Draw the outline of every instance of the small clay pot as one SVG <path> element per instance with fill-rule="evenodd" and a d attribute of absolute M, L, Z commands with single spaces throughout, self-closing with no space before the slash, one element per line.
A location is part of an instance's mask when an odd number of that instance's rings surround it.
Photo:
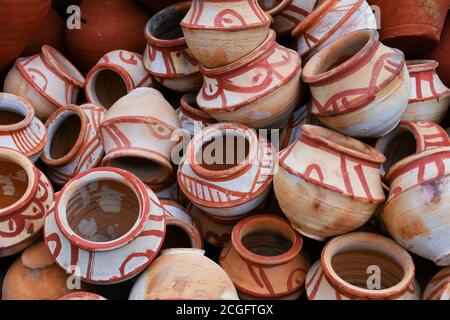
<path fill-rule="evenodd" d="M 180 103 L 181 103 L 181 107 L 177 109 L 177 113 L 180 120 L 181 125 L 182 129 L 186 130 L 191 137 L 197 132 L 202 129 L 210 125 L 217 123 L 218 122 L 199 107 L 196 101 L 196 96 L 193 94 L 186 94 L 182 96 Z"/>
<path fill-rule="evenodd" d="M 429 282 L 424 292 L 423 296 L 423 300 L 450 300 L 450 267 L 446 267 L 437 273 Z"/>
<path fill-rule="evenodd" d="M 448 87 L 450 87 L 450 59 L 448 59 L 448 53 L 450 50 L 450 15 L 448 15 L 445 24 L 444 29 L 442 33 L 440 44 L 434 47 L 431 51 L 424 55 L 427 59 L 431 59 L 435 60 L 439 62 L 439 68 L 436 70 L 444 84 Z"/>
<path fill-rule="evenodd" d="M 99 295 L 93 293 L 87 292 L 75 292 L 67 294 L 57 300 L 96 300 L 98 301 L 107 300 L 107 299 Z"/>

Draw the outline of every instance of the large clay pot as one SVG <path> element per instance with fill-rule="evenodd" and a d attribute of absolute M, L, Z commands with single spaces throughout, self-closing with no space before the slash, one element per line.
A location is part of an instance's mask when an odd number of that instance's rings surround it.
<path fill-rule="evenodd" d="M 208 258 L 204 256 L 204 251 L 197 249 L 169 249 L 163 251 L 161 256 L 140 276 L 133 287 L 129 299 L 132 300 L 238 300 L 238 296 L 232 282 L 226 272 L 220 268 L 220 266 Z"/>
<path fill-rule="evenodd" d="M 156 195 L 143 183 L 135 176 L 124 170 L 112 168 L 100 168 L 87 171 L 79 175 L 66 184 L 56 198 L 54 208 L 46 217 L 44 231 L 45 242 L 56 263 L 69 274 L 77 270 L 80 278 L 84 281 L 94 283 L 115 283 L 124 281 L 136 275 L 151 263 L 158 253 L 164 240 L 166 228 L 164 211 Z"/>
<path fill-rule="evenodd" d="M 390 239 L 376 234 L 363 232 L 353 232 L 330 240 L 322 251 L 321 258 L 309 269 L 306 279 L 306 292 L 309 300 L 420 300 L 420 288 L 414 278 L 415 272 L 414 263 L 409 253 Z M 378 284 L 376 278 L 380 279 Z"/>
<path fill-rule="evenodd" d="M 346 233 L 356 229 L 365 224 L 375 212 L 377 208 L 385 199 L 381 181 L 380 164 L 385 161 L 385 157 L 375 149 L 354 139 L 342 135 L 327 129 L 311 125 L 303 125 L 301 137 L 290 146 L 280 153 L 280 159 L 279 168 L 274 177 L 274 188 L 277 200 L 282 210 L 297 231 L 306 236 L 318 240 L 324 240 L 329 237 Z"/>
<path fill-rule="evenodd" d="M 450 59 L 448 59 L 448 52 L 450 52 L 450 15 L 446 18 L 444 29 L 442 33 L 440 44 L 438 45 L 432 50 L 425 55 L 427 58 L 435 60 L 439 62 L 439 67 L 437 71 L 444 84 L 448 87 L 450 87 Z"/>
<path fill-rule="evenodd" d="M 450 267 L 446 267 L 437 273 L 429 282 L 424 292 L 423 296 L 423 300 L 450 300 Z"/>
<path fill-rule="evenodd" d="M 107 300 L 107 299 L 99 295 L 93 293 L 87 292 L 75 292 L 67 294 L 57 300 L 68 300 L 72 301 L 81 300 L 87 300 L 102 301 Z"/>
<path fill-rule="evenodd" d="M 217 122 L 216 120 L 209 115 L 199 107 L 196 101 L 196 96 L 192 94 L 187 94 L 182 97 L 180 101 L 181 107 L 177 109 L 177 113 L 180 120 L 181 125 L 182 129 L 186 130 L 188 134 L 192 137 L 195 133 L 204 128 Z"/>
<path fill-rule="evenodd" d="M 408 72 L 403 53 L 396 49 L 389 48 L 379 42 L 379 36 L 377 30 L 363 30 L 346 35 L 334 42 L 314 56 L 305 66 L 303 72 L 303 80 L 310 85 L 312 98 L 312 114 L 318 117 L 320 121 L 327 126 L 352 137 L 377 137 L 385 135 L 396 127 L 403 113 L 407 108 L 410 91 L 410 82 Z"/>

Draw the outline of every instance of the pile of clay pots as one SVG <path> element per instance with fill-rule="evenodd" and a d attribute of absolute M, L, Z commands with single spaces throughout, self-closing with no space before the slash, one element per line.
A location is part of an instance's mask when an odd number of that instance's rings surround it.
<path fill-rule="evenodd" d="M 117 0 L 99 1 L 5 0 L 0 6 L 0 32 L 0 193 L 0 293 L 3 300 L 28 299 L 94 300 L 117 299 L 153 300 L 160 299 L 299 299 L 322 300 L 361 299 L 450 300 L 450 140 L 446 131 L 450 101 L 450 23 L 449 0 L 320 0 L 230 0 L 154 1 Z"/>

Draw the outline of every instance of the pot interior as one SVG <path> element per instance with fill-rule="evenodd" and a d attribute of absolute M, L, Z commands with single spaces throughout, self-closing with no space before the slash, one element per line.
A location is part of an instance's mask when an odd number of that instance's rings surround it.
<path fill-rule="evenodd" d="M 22 121 L 29 115 L 30 111 L 24 104 L 20 103 L 14 99 L 9 98 L 7 95 L 0 95 L 0 126 L 8 126 L 20 123 Z"/>
<path fill-rule="evenodd" d="M 158 13 L 152 17 L 148 25 L 149 31 L 153 36 L 154 38 L 162 40 L 173 40 L 185 37 L 180 26 L 181 21 L 183 20 L 189 10 L 189 6 L 179 6 L 177 7 L 170 7 Z"/>
<path fill-rule="evenodd" d="M 93 103 L 98 104 L 108 109 L 118 100 L 127 94 L 128 90 L 125 82 L 121 75 L 115 71 L 110 69 L 101 69 L 94 73 L 87 89 L 89 90 L 89 94 Z"/>
<path fill-rule="evenodd" d="M 55 160 L 60 159 L 70 152 L 76 143 L 81 133 L 81 129 L 82 123 L 79 115 L 72 111 L 69 110 L 62 113 L 56 118 L 54 123 L 49 129 L 49 133 L 50 145 L 49 150 L 45 150 L 50 156 L 50 158 Z"/>
<path fill-rule="evenodd" d="M 250 231 L 241 238 L 241 242 L 244 247 L 249 251 L 257 255 L 262 256 L 269 257 L 278 256 L 283 254 L 289 251 L 292 247 L 293 243 L 290 239 L 280 232 L 270 229 L 262 229 L 264 228 Z"/>
<path fill-rule="evenodd" d="M 184 229 L 179 226 L 175 225 L 167 225 L 165 238 L 161 250 L 175 248 L 192 248 L 192 242 L 190 237 Z"/>
<path fill-rule="evenodd" d="M 0 124 L 1 126 L 6 125 L 11 125 L 16 124 L 20 122 L 26 117 L 14 111 L 4 110 L 0 110 Z M 1 109 L 1 105 L 0 107 Z"/>
<path fill-rule="evenodd" d="M 18 164 L 8 159 L 0 159 L 0 209 L 6 208 L 14 204 L 19 200 L 20 200 L 27 190 L 29 183 L 28 175 L 24 168 Z"/>

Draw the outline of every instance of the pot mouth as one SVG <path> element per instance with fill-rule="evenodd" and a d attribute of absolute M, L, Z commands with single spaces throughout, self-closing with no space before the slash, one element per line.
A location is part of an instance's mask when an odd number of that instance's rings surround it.
<path fill-rule="evenodd" d="M 420 72 L 429 71 L 434 71 L 438 68 L 439 64 L 439 62 L 435 60 L 430 60 L 422 59 L 420 60 L 407 60 L 406 62 L 407 68 L 410 73 Z"/>
<path fill-rule="evenodd" d="M 29 101 L 18 96 L 12 94 L 6 93 L 0 93 L 0 115 L 3 114 L 0 118 L 0 132 L 9 133 L 22 129 L 26 128 L 30 124 L 33 119 L 35 115 L 34 109 Z M 6 112 L 9 116 L 7 118 Z"/>
<path fill-rule="evenodd" d="M 290 5 L 293 1 L 294 0 L 269 0 L 271 3 L 270 2 L 268 6 L 265 5 L 265 1 L 268 1 L 266 0 L 258 0 L 258 3 L 261 8 L 268 14 L 272 16 L 274 16 L 280 13 Z"/>
<path fill-rule="evenodd" d="M 339 0 L 324 0 L 319 3 L 319 4 L 314 10 L 293 29 L 291 33 L 292 37 L 297 38 L 301 36 L 306 29 L 307 29 L 314 23 L 326 14 L 328 10 L 336 4 Z"/>
<path fill-rule="evenodd" d="M 181 104 L 181 108 L 187 112 L 188 113 L 193 115 L 198 118 L 212 121 L 216 121 L 212 117 L 200 108 L 196 100 L 196 95 L 192 94 L 193 93 L 189 93 L 184 95 L 183 95 L 180 101 Z"/>

